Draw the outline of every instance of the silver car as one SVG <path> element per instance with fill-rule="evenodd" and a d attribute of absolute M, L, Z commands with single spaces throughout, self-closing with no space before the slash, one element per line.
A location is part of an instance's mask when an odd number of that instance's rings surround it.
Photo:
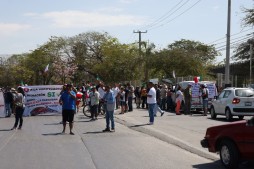
<path fill-rule="evenodd" d="M 254 90 L 250 88 L 242 88 L 228 87 L 230 88 L 226 88 L 212 101 L 211 110 L 210 108 L 211 118 L 215 119 L 217 115 L 225 115 L 227 120 L 227 121 L 231 121 L 234 115 L 239 117 L 239 119 L 243 119 L 245 115 L 246 116 L 254 116 Z"/>

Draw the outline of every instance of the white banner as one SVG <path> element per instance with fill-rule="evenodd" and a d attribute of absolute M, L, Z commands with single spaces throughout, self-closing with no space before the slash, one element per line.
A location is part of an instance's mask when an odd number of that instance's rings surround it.
<path fill-rule="evenodd" d="M 59 103 L 60 94 L 62 87 L 62 85 L 45 85 L 41 86 L 23 86 L 23 87 L 25 94 L 25 105 L 24 116 L 36 115 L 40 114 L 44 114 L 61 113 L 62 111 L 62 107 Z"/>
<path fill-rule="evenodd" d="M 6 116 L 6 112 L 4 99 L 4 95 L 2 91 L 0 91 L 0 117 L 5 117 Z"/>

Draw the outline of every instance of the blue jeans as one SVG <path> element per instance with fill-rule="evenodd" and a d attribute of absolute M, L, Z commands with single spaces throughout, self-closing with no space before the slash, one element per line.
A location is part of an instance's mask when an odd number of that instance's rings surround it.
<path fill-rule="evenodd" d="M 154 110 L 156 103 L 152 104 L 148 104 L 149 118 L 150 116 L 149 122 L 153 123 L 154 121 L 154 117 L 155 111 Z"/>
<path fill-rule="evenodd" d="M 153 115 L 157 115 L 157 111 L 161 112 L 159 113 L 163 113 L 163 112 L 159 106 L 158 104 L 155 104 L 154 108 L 154 112 L 155 114 Z"/>
<path fill-rule="evenodd" d="M 107 111 L 106 109 L 106 128 L 110 129 L 109 128 L 110 120 L 111 122 L 111 129 L 114 129 L 115 128 L 114 119 L 114 111 Z"/>

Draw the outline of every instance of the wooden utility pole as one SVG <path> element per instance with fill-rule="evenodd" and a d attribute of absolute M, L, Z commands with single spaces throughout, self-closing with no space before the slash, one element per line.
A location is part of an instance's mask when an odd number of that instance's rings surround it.
<path fill-rule="evenodd" d="M 138 33 L 139 35 L 139 53 L 140 59 L 142 57 L 141 46 L 142 42 L 141 44 L 142 40 L 141 42 L 141 37 L 142 33 L 147 33 L 147 31 L 144 32 L 140 31 L 133 31 L 133 33 Z M 145 62 L 144 69 L 144 73 L 145 81 L 149 80 L 148 79 L 147 66 L 146 60 Z"/>

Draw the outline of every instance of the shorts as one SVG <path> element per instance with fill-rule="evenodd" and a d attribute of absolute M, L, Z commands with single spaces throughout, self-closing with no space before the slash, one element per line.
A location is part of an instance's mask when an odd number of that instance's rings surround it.
<path fill-rule="evenodd" d="M 203 108 L 206 109 L 208 108 L 208 100 L 203 100 Z"/>
<path fill-rule="evenodd" d="M 124 101 L 120 101 L 120 105 L 122 106 L 126 106 L 126 102 Z"/>
<path fill-rule="evenodd" d="M 73 123 L 74 118 L 75 110 L 63 110 L 62 114 L 63 120 L 62 119 L 63 123 L 68 121 L 69 123 Z"/>

